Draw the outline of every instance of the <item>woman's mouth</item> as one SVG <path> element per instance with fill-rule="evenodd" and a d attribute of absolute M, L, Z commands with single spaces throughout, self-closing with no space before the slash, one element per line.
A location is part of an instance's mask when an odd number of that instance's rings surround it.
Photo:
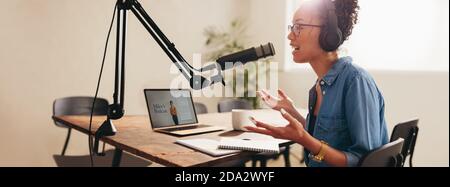
<path fill-rule="evenodd" d="M 293 54 L 297 53 L 300 49 L 300 47 L 292 46 L 293 50 L 292 54 L 293 52 Z"/>

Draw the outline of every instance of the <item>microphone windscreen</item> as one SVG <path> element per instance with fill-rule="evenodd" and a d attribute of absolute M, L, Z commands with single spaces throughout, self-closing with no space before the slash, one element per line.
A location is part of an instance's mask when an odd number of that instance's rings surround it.
<path fill-rule="evenodd" d="M 275 55 L 275 51 L 274 47 L 272 43 L 267 43 L 269 44 L 263 45 L 259 46 L 261 47 L 255 48 L 256 52 L 258 58 L 264 58 L 269 56 L 273 56 Z"/>

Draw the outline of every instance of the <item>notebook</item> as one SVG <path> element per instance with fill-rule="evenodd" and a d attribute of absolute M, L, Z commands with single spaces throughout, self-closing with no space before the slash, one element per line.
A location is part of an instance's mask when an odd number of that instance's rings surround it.
<path fill-rule="evenodd" d="M 218 146 L 219 142 L 215 140 L 207 139 L 192 139 L 188 140 L 177 140 L 176 143 L 202 152 L 212 156 L 217 157 L 240 152 L 242 151 L 236 150 L 230 150 L 218 149 Z"/>
<path fill-rule="evenodd" d="M 273 140 L 254 140 L 248 139 L 226 138 L 222 138 L 219 143 L 219 149 L 234 150 L 241 150 L 258 152 L 262 152 L 279 153 L 280 151 L 278 142 Z"/>

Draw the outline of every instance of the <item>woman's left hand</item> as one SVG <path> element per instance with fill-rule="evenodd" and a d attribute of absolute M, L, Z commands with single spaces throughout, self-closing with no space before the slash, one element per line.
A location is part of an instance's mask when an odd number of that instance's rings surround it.
<path fill-rule="evenodd" d="M 305 129 L 304 129 L 302 124 L 283 109 L 281 111 L 282 116 L 290 123 L 287 126 L 283 127 L 277 127 L 260 122 L 256 120 L 252 117 L 251 119 L 255 124 L 258 127 L 249 127 L 251 126 L 244 127 L 248 130 L 254 132 L 271 136 L 275 138 L 282 139 L 291 140 L 300 143 L 306 133 Z"/>

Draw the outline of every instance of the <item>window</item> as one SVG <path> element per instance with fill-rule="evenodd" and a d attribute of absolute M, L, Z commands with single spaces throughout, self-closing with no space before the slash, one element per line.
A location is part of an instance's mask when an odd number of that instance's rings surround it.
<path fill-rule="evenodd" d="M 449 1 L 444 0 L 359 0 L 360 9 L 359 16 L 359 23 L 356 25 L 350 38 L 341 48 L 342 55 L 349 55 L 353 57 L 356 64 L 368 69 L 393 70 L 406 70 L 449 71 Z M 290 0 L 287 19 L 290 23 L 294 11 L 303 0 Z M 293 63 L 287 63 L 286 68 L 299 67 Z M 290 56 L 285 59 L 293 59 Z"/>

